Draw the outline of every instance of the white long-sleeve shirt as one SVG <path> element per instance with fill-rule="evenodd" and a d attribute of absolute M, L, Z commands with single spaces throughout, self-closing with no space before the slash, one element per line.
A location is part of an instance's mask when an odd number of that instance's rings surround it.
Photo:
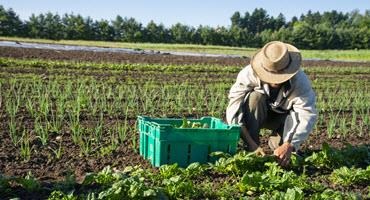
<path fill-rule="evenodd" d="M 290 88 L 280 90 L 274 103 L 269 104 L 273 110 L 277 112 L 280 110 L 289 112 L 293 120 L 293 125 L 291 130 L 287 131 L 283 139 L 284 142 L 289 142 L 298 150 L 300 146 L 307 138 L 310 132 L 311 132 L 316 121 L 317 115 L 315 107 L 316 98 L 310 82 L 305 73 L 301 69 L 297 74 L 290 79 Z M 243 116 L 242 107 L 251 91 L 256 91 L 265 94 L 269 94 L 268 84 L 262 82 L 256 75 L 250 65 L 249 65 L 242 69 L 239 73 L 236 81 L 231 88 L 229 94 L 229 104 L 226 111 L 226 119 L 229 124 L 243 124 L 242 120 Z"/>

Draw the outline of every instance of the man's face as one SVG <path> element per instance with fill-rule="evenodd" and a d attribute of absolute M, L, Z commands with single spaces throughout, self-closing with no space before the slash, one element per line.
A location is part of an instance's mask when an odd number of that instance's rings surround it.
<path fill-rule="evenodd" d="M 272 88 L 280 88 L 281 84 L 268 83 L 270 84 L 268 85 Z"/>

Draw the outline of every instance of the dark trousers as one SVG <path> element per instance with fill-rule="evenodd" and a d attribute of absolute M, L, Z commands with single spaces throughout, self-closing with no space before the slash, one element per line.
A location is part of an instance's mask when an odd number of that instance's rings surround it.
<path fill-rule="evenodd" d="M 281 139 L 285 134 L 285 133 L 291 129 L 291 118 L 288 113 L 284 114 L 277 113 L 271 110 L 267 102 L 267 95 L 258 92 L 252 91 L 249 95 L 248 99 L 245 104 L 244 109 L 244 117 L 243 121 L 244 125 L 248 130 L 250 135 L 257 144 L 258 145 L 260 144 L 259 135 L 260 129 L 263 128 L 273 130 L 273 135 L 280 135 Z M 282 139 L 279 140 L 279 146 L 282 142 Z"/>

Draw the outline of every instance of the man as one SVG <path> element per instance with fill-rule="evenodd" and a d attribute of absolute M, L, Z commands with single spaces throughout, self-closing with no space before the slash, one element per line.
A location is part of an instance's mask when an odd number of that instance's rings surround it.
<path fill-rule="evenodd" d="M 284 166 L 289 165 L 291 153 L 298 150 L 302 142 L 306 140 L 314 125 L 316 120 L 315 95 L 308 78 L 300 68 L 301 60 L 301 55 L 299 50 L 295 47 L 289 44 L 278 41 L 274 41 L 267 44 L 252 57 L 250 64 L 241 70 L 234 85 L 231 88 L 229 94 L 229 104 L 226 113 L 227 122 L 230 124 L 237 124 L 241 125 L 241 137 L 247 146 L 249 151 L 255 151 L 264 154 L 260 147 L 259 136 L 259 132 L 261 128 L 265 128 L 273 130 L 273 136 L 270 137 L 269 146 L 274 150 L 274 154 L 278 159 L 279 165 Z"/>

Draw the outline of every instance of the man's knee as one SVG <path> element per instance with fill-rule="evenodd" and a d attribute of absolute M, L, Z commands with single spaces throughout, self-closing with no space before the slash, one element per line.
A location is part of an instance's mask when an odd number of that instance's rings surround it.
<path fill-rule="evenodd" d="M 248 105 L 249 103 L 249 108 L 253 110 L 258 107 L 263 106 L 266 104 L 266 95 L 255 91 L 253 91 L 249 94 L 249 98 Z"/>
<path fill-rule="evenodd" d="M 247 124 L 251 126 L 253 125 L 259 127 L 256 129 L 260 129 L 259 128 L 265 120 L 267 116 L 267 108 L 266 97 L 265 95 L 254 91 L 249 94 L 245 112 L 244 114 L 244 118 Z"/>

